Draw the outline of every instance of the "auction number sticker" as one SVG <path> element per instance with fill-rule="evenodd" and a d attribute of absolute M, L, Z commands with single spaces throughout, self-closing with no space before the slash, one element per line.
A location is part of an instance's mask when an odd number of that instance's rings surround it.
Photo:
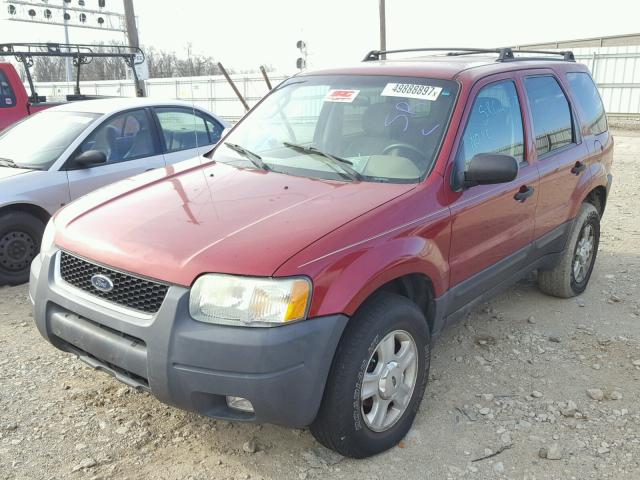
<path fill-rule="evenodd" d="M 422 100 L 436 101 L 442 91 L 442 87 L 437 87 L 425 85 L 397 83 L 388 83 L 381 93 L 381 96 L 385 96 L 410 98 Z"/>
<path fill-rule="evenodd" d="M 352 103 L 355 99 L 361 90 L 337 89 L 329 90 L 324 99 L 325 102 L 329 102 Z"/>

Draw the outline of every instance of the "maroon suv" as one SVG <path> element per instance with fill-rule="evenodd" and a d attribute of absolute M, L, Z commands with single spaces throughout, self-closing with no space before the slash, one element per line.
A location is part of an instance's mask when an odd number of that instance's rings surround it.
<path fill-rule="evenodd" d="M 534 269 L 542 291 L 567 298 L 583 292 L 592 274 L 609 186 L 613 144 L 600 98 L 586 67 L 575 62 L 572 53 L 523 52 L 500 50 L 457 50 L 414 59 L 380 60 L 381 52 L 372 52 L 354 68 L 305 72 L 278 85 L 207 156 L 138 176 L 88 195 L 61 210 L 47 226 L 40 254 L 32 264 L 30 292 L 40 333 L 53 344 L 131 386 L 149 392 L 164 402 L 217 418 L 309 427 L 320 443 L 350 457 L 365 457 L 395 446 L 411 427 L 427 383 L 432 339 L 448 324 Z"/>

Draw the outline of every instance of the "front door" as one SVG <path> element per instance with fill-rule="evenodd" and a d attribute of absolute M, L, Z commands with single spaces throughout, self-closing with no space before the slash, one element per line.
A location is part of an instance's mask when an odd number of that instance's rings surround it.
<path fill-rule="evenodd" d="M 529 163 L 528 152 L 520 99 L 522 95 L 519 85 L 509 76 L 501 75 L 488 78 L 474 88 L 470 97 L 474 98 L 471 108 L 465 113 L 466 125 L 458 144 L 454 159 L 456 171 L 464 170 L 476 154 L 485 153 L 507 154 L 516 158 L 520 166 L 517 178 L 511 183 L 473 187 L 454 193 L 451 204 L 452 230 L 450 257 L 450 285 L 453 291 L 452 312 L 462 307 L 482 293 L 479 289 L 486 291 L 510 275 L 517 272 L 527 259 L 528 251 L 526 247 L 532 242 L 538 185 L 538 174 L 535 166 Z"/>
<path fill-rule="evenodd" d="M 104 153 L 107 159 L 105 164 L 84 168 L 73 165 L 73 154 L 67 163 L 68 176 L 71 199 L 75 199 L 98 188 L 152 169 L 165 166 L 165 161 L 160 151 L 156 131 L 149 112 L 144 109 L 137 109 L 118 114 L 108 119 L 95 129 L 80 146 L 74 154 L 78 154 L 89 150 L 98 150 Z"/>

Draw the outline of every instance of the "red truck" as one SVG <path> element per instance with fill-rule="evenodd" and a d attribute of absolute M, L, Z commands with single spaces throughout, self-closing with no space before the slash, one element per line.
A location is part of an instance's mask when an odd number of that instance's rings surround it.
<path fill-rule="evenodd" d="M 126 46 L 111 45 L 62 44 L 56 43 L 8 43 L 0 45 L 0 56 L 15 57 L 24 67 L 27 81 L 30 87 L 31 93 L 27 92 L 21 79 L 13 65 L 9 63 L 0 63 L 0 131 L 27 116 L 50 107 L 58 105 L 63 102 L 47 102 L 46 97 L 39 96 L 36 92 L 30 69 L 33 64 L 33 59 L 38 57 L 61 58 L 72 58 L 76 67 L 76 73 L 74 94 L 66 96 L 65 101 L 86 100 L 100 97 L 81 95 L 80 90 L 80 72 L 81 66 L 95 58 L 121 58 L 131 69 L 133 77 L 137 85 L 138 79 L 135 66 L 144 61 L 144 54 L 140 49 Z M 137 94 L 141 96 L 139 88 Z"/>
<path fill-rule="evenodd" d="M 374 50 L 357 66 L 301 73 L 280 84 L 243 118 L 206 157 L 153 171 L 93 192 L 59 211 L 46 227 L 40 255 L 32 262 L 30 291 L 37 328 L 48 341 L 102 371 L 169 404 L 217 418 L 310 427 L 312 434 L 324 445 L 350 457 L 364 458 L 396 445 L 410 429 L 427 385 L 432 343 L 445 326 L 535 269 L 541 291 L 563 299 L 581 294 L 587 287 L 597 254 L 602 216 L 610 187 L 613 141 L 599 94 L 586 66 L 575 62 L 573 54 L 459 49 L 448 53 L 394 61 Z"/>
<path fill-rule="evenodd" d="M 0 131 L 21 119 L 29 115 L 50 107 L 57 105 L 57 103 L 33 102 L 26 90 L 21 80 L 19 75 L 13 65 L 9 63 L 0 63 Z"/>

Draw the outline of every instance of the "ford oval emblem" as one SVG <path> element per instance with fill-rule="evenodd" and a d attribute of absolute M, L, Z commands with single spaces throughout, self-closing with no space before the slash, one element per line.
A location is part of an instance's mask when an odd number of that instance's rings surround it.
<path fill-rule="evenodd" d="M 91 283 L 94 288 L 101 292 L 106 293 L 110 292 L 114 287 L 113 281 L 108 277 L 104 275 L 100 274 L 96 274 L 91 277 Z"/>

